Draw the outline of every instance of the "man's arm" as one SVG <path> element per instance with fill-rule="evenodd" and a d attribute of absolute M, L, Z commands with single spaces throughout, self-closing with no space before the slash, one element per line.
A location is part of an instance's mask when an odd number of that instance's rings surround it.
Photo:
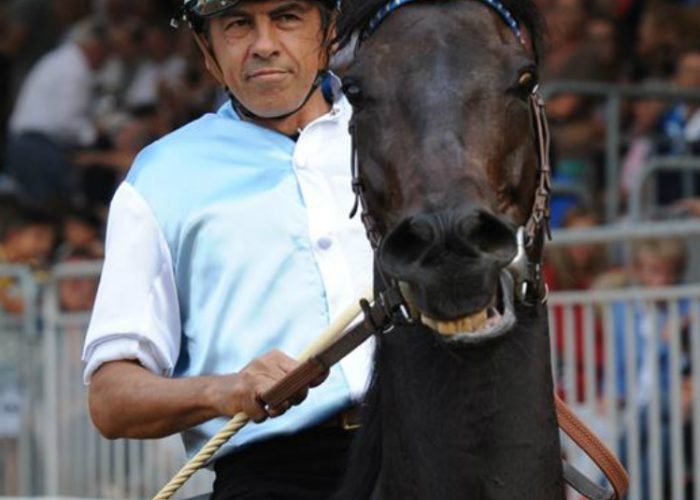
<path fill-rule="evenodd" d="M 92 376 L 89 391 L 89 403 L 92 420 L 102 435 L 110 439 L 123 438 L 160 438 L 186 429 L 216 417 L 231 417 L 242 410 L 254 421 L 261 422 L 268 417 L 275 417 L 285 412 L 291 404 L 298 404 L 305 399 L 308 389 L 304 389 L 289 402 L 277 408 L 270 408 L 266 411 L 259 401 L 259 395 L 271 387 L 287 373 L 296 367 L 299 363 L 278 351 L 272 351 L 251 362 L 239 372 L 231 375 L 182 378 L 168 378 L 155 375 L 135 361 L 126 360 L 110 362 L 101 366 Z M 316 386 L 324 380 L 325 376 L 311 385 Z"/>

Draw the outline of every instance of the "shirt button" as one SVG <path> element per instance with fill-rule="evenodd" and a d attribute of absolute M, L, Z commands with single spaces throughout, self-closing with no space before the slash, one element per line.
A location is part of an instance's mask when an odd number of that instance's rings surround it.
<path fill-rule="evenodd" d="M 332 242 L 331 238 L 327 237 L 322 237 L 317 240 L 318 247 L 322 250 L 326 250 L 331 247 L 332 243 Z"/>

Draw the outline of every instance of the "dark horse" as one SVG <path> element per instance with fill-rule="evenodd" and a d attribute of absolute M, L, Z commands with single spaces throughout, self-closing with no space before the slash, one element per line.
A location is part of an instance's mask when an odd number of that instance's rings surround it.
<path fill-rule="evenodd" d="M 378 340 L 374 379 L 368 395 L 366 417 L 345 482 L 336 498 L 352 500 L 560 499 L 564 497 L 559 437 L 554 407 L 546 308 L 538 289 L 537 266 L 540 261 L 544 227 L 532 214 L 534 205 L 540 217 L 546 201 L 535 195 L 543 189 L 542 152 L 533 111 L 540 21 L 531 0 L 452 0 L 416 1 L 389 12 L 384 0 L 347 0 L 341 9 L 338 29 L 341 43 L 360 33 L 357 55 L 343 78 L 345 92 L 354 108 L 356 184 L 370 238 L 375 244 L 378 291 L 387 284 L 399 286 L 415 321 L 397 326 Z M 528 282 L 512 263 L 523 259 L 532 279 Z"/>

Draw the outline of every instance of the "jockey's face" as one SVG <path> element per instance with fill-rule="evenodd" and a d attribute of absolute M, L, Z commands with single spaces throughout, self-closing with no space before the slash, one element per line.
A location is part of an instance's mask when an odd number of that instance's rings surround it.
<path fill-rule="evenodd" d="M 226 85 L 243 105 L 255 114 L 262 117 L 273 117 L 293 111 L 304 101 L 320 69 L 325 67 L 326 52 L 319 8 L 315 2 L 303 0 L 256 0 L 243 2 L 210 21 L 210 40 L 215 57 L 221 67 Z"/>

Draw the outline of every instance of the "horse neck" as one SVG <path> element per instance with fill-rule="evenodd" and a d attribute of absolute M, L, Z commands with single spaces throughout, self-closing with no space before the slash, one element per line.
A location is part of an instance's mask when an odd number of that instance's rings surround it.
<path fill-rule="evenodd" d="M 549 343 L 545 308 L 519 308 L 517 326 L 506 337 L 488 345 L 462 348 L 448 348 L 423 327 L 400 328 L 385 337 L 377 355 L 377 378 L 382 438 L 380 481 L 381 498 L 504 499 L 526 497 L 544 500 L 563 498 L 558 431 L 553 401 Z"/>

